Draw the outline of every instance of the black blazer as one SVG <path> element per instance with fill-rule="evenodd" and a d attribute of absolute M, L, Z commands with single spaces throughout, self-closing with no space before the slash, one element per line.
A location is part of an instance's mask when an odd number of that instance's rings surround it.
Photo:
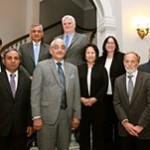
<path fill-rule="evenodd" d="M 104 101 L 104 97 L 106 93 L 108 84 L 107 73 L 104 67 L 101 65 L 97 63 L 93 66 L 92 70 L 91 79 L 91 95 L 88 94 L 87 81 L 87 76 L 88 68 L 87 64 L 84 64 L 78 67 L 79 73 L 80 88 L 81 92 L 81 97 L 85 97 L 88 98 L 93 97 L 97 98 L 98 101 L 91 107 L 84 106 L 82 103 L 82 117 L 90 117 L 90 116 L 94 118 L 95 117 L 98 115 L 99 117 L 104 114 L 103 109 L 104 109 L 103 105 Z"/>
<path fill-rule="evenodd" d="M 117 51 L 116 55 L 114 55 L 110 69 L 110 77 L 112 88 L 113 92 L 114 91 L 114 87 L 115 79 L 119 76 L 125 73 L 126 72 L 124 66 L 123 61 L 124 57 L 124 53 L 118 52 Z M 100 58 L 99 56 L 98 62 L 104 66 L 105 64 L 106 58 L 105 56 L 101 56 Z"/>
<path fill-rule="evenodd" d="M 5 69 L 5 68 L 2 61 L 2 57 L 0 55 L 0 63 L 1 71 L 2 73 Z"/>
<path fill-rule="evenodd" d="M 18 85 L 15 98 L 13 98 L 10 86 L 7 75 L 5 71 L 0 73 L 0 121 L 1 119 L 0 128 L 0 136 L 6 136 L 9 132 L 12 127 L 13 127 L 16 132 L 16 133 L 20 134 L 25 133 L 26 135 L 26 130 L 27 126 L 31 126 L 32 124 L 31 116 L 30 97 L 30 93 L 31 83 L 30 79 L 25 76 L 23 72 L 19 70 L 18 75 Z"/>

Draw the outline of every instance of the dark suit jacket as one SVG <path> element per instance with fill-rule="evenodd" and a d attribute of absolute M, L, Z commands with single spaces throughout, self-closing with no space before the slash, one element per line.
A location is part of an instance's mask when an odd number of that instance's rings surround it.
<path fill-rule="evenodd" d="M 125 70 L 123 62 L 124 54 L 120 52 L 119 52 L 115 55 L 114 56 L 114 57 L 112 61 L 112 63 L 110 69 L 110 77 L 112 88 L 113 92 L 114 90 L 114 83 L 116 78 L 121 75 L 125 73 Z M 98 61 L 100 64 L 105 65 L 106 58 L 105 56 L 101 56 Z"/>
<path fill-rule="evenodd" d="M 30 98 L 30 93 L 31 81 L 25 76 L 23 72 L 19 71 L 18 74 L 19 78 L 18 79 L 18 85 L 15 98 L 13 98 L 9 82 L 7 76 L 6 72 L 5 71 L 0 73 L 0 121 L 1 119 L 0 128 L 0 136 L 6 136 L 9 132 L 12 127 L 13 127 L 16 132 L 16 133 L 20 134 L 25 133 L 26 135 L 26 130 L 27 126 L 31 125 L 31 117 Z"/>
<path fill-rule="evenodd" d="M 121 123 L 124 119 L 128 119 L 129 121 L 130 122 L 135 125 L 140 125 L 144 127 L 144 129 L 142 133 L 140 134 L 139 138 L 144 139 L 150 139 L 150 76 L 148 73 L 140 72 L 139 70 L 137 77 L 134 89 L 133 94 L 131 101 L 131 104 L 129 104 L 128 93 L 127 95 L 126 84 L 126 75 L 123 75 L 117 78 L 115 84 L 114 101 L 114 105 L 116 113 L 120 121 L 119 126 L 119 134 L 122 136 L 127 136 L 128 133 L 127 132 L 124 128 Z"/>
<path fill-rule="evenodd" d="M 5 70 L 5 68 L 2 61 L 2 57 L 0 55 L 0 62 L 1 72 Z"/>
<path fill-rule="evenodd" d="M 87 107 L 83 105 L 82 106 L 82 117 L 89 117 L 98 118 L 98 120 L 103 120 L 104 115 L 104 97 L 107 91 L 108 81 L 107 77 L 107 73 L 104 67 L 98 63 L 94 65 L 92 69 L 91 80 L 91 95 L 88 94 L 87 81 L 87 75 L 88 69 L 87 64 L 84 64 L 78 67 L 79 73 L 80 88 L 81 92 L 81 97 L 87 97 L 85 98 L 95 97 L 98 101 L 91 107 Z M 96 116 L 98 115 L 99 117 Z"/>
<path fill-rule="evenodd" d="M 32 75 L 34 70 L 36 66 L 35 65 L 34 57 L 33 44 L 34 43 L 30 42 L 20 46 L 19 50 L 22 56 L 22 66 L 28 71 L 30 75 Z M 45 44 L 46 43 L 41 43 L 40 49 L 39 60 L 37 61 L 43 61 L 41 60 L 49 59 L 51 57 L 49 51 L 49 45 Z"/>
<path fill-rule="evenodd" d="M 70 46 L 69 46 L 67 50 L 66 57 L 65 61 L 69 62 L 77 66 L 82 64 L 83 63 L 82 56 L 85 46 L 89 43 L 88 38 L 85 34 L 81 34 L 76 32 L 75 33 Z M 64 35 L 60 35 L 60 36 L 57 37 L 63 39 Z"/>
<path fill-rule="evenodd" d="M 139 70 L 145 72 L 150 73 L 150 59 L 148 62 L 143 64 L 138 67 Z"/>

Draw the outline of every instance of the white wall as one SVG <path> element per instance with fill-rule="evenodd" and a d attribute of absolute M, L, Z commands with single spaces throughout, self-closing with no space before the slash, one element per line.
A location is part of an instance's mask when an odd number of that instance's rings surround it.
<path fill-rule="evenodd" d="M 150 34 L 143 39 L 143 40 L 139 38 L 139 37 L 136 31 L 136 26 L 135 21 L 134 23 L 136 17 L 140 17 L 145 16 L 149 19 L 150 22 L 150 1 L 148 0 L 122 0 L 121 3 L 122 11 L 121 9 L 122 18 L 121 23 L 122 21 L 122 48 L 124 52 L 133 50 L 137 52 L 141 57 L 141 63 L 146 62 L 148 59 L 148 49 L 150 42 Z M 149 26 L 150 28 L 150 25 Z"/>
<path fill-rule="evenodd" d="M 25 19 L 26 5 L 26 1 L 24 0 L 12 0 L 14 1 L 6 0 L 1 0 L 0 3 L 0 36 L 3 40 L 4 44 L 14 39 L 23 34 L 24 34 L 25 30 Z"/>
<path fill-rule="evenodd" d="M 40 2 L 43 0 L 12 0 L 14 1 L 6 0 L 0 0 L 0 21 L 1 19 L 0 26 L 0 36 L 3 40 L 3 44 L 9 43 L 9 42 L 26 34 L 29 33 L 29 30 L 31 26 L 31 24 L 35 23 L 39 23 L 39 12 L 40 6 L 39 8 Z"/>

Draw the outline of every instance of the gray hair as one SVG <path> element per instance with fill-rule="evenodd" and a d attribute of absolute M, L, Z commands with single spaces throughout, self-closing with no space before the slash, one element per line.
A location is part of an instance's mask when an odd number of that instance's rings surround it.
<path fill-rule="evenodd" d="M 33 24 L 30 29 L 31 32 L 34 28 L 35 27 L 39 27 L 42 32 L 43 30 L 43 26 L 40 24 Z"/>
<path fill-rule="evenodd" d="M 124 55 L 124 59 L 125 61 L 125 57 L 130 54 L 132 54 L 136 56 L 137 58 L 138 64 L 140 61 L 140 57 L 136 52 L 132 51 L 128 52 Z"/>
<path fill-rule="evenodd" d="M 60 38 L 57 38 L 53 40 L 50 44 L 50 49 L 54 47 L 56 45 L 57 41 L 59 41 L 63 42 L 66 47 L 64 40 Z"/>
<path fill-rule="evenodd" d="M 64 20 L 68 19 L 72 21 L 75 26 L 76 23 L 75 18 L 73 16 L 69 15 L 65 15 L 62 19 L 62 24 L 64 21 Z"/>

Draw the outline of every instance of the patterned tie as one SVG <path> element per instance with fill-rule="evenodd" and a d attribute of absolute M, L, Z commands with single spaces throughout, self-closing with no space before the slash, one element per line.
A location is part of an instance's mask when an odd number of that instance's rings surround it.
<path fill-rule="evenodd" d="M 128 84 L 128 92 L 129 102 L 130 104 L 131 100 L 133 92 L 133 83 L 132 79 L 133 75 L 128 76 L 129 79 Z"/>
<path fill-rule="evenodd" d="M 35 65 L 37 65 L 39 56 L 39 44 L 36 43 L 34 46 L 34 53 Z"/>
<path fill-rule="evenodd" d="M 65 40 L 66 48 L 70 47 L 69 46 L 69 36 L 67 35 L 65 36 Z"/>
<path fill-rule="evenodd" d="M 61 66 L 62 64 L 59 62 L 57 63 L 58 67 L 58 72 L 61 85 L 62 92 L 61 99 L 61 107 L 62 109 L 66 109 L 67 107 L 67 103 L 66 94 L 65 85 L 66 87 L 65 81 L 65 77 L 64 72 Z"/>
<path fill-rule="evenodd" d="M 17 74 L 10 74 L 10 85 L 13 96 L 14 97 L 15 97 L 16 91 L 16 86 L 15 79 L 14 79 L 16 75 Z"/>

